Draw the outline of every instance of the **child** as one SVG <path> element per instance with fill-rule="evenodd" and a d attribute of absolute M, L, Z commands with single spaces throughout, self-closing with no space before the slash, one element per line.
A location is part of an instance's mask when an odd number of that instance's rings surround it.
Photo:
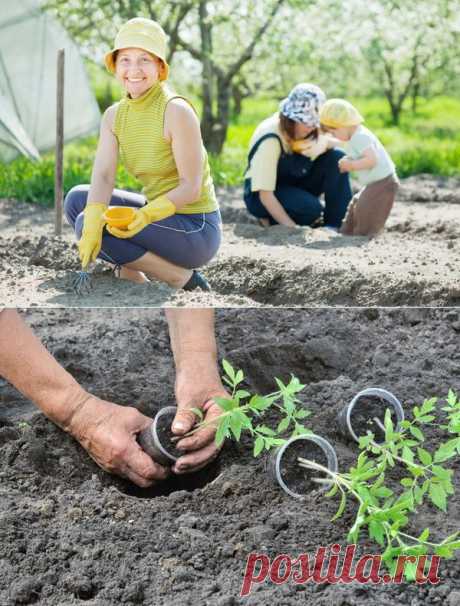
<path fill-rule="evenodd" d="M 329 99 L 322 107 L 320 111 L 320 118 L 321 126 L 324 131 L 329 132 L 338 139 L 346 142 L 346 151 L 347 155 L 339 160 L 339 168 L 341 172 L 356 171 L 358 178 L 364 186 L 354 197 L 349 206 L 348 211 L 340 232 L 345 235 L 358 235 L 375 236 L 383 229 L 394 202 L 399 183 L 393 162 L 381 143 L 373 133 L 361 124 L 365 121 L 353 105 L 342 99 Z"/>

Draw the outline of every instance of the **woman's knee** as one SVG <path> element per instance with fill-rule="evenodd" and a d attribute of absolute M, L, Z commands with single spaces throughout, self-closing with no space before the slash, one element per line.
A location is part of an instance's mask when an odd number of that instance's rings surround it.
<path fill-rule="evenodd" d="M 86 205 L 90 185 L 77 185 L 70 189 L 64 200 L 64 212 L 69 222 L 74 226 L 78 216 L 83 210 Z"/>
<path fill-rule="evenodd" d="M 80 240 L 83 229 L 83 225 L 84 219 L 83 213 L 80 213 L 77 217 L 74 223 L 74 229 L 78 240 L 79 238 Z"/>

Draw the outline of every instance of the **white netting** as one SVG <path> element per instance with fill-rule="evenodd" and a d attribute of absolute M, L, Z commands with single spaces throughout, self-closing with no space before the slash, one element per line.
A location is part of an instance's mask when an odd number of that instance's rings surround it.
<path fill-rule="evenodd" d="M 92 133 L 99 127 L 100 114 L 95 98 L 91 90 L 78 48 L 65 31 L 50 15 L 40 10 L 40 0 L 16 0 L 12 2 L 1 2 L 0 21 L 0 161 L 9 162 L 21 152 L 32 157 L 53 147 L 55 143 L 57 50 L 65 48 L 65 86 L 64 125 L 66 141 Z"/>

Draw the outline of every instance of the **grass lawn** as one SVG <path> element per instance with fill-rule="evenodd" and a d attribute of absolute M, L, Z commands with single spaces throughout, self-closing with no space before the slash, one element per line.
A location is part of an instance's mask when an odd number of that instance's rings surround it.
<path fill-rule="evenodd" d="M 391 125 L 387 104 L 384 99 L 351 99 L 366 119 L 366 124 L 383 142 L 395 162 L 400 177 L 423 173 L 460 177 L 460 100 L 447 97 L 439 97 L 429 100 L 421 99 L 415 115 L 407 107 L 398 127 Z M 242 114 L 230 125 L 226 144 L 222 156 L 210 158 L 214 180 L 217 185 L 237 185 L 241 183 L 246 164 L 247 147 L 251 136 L 258 123 L 277 110 L 277 100 L 259 98 L 245 100 Z M 7 165 L 2 165 L 0 172 L 0 196 L 51 205 L 53 199 L 54 177 L 54 153 L 47 153 L 40 162 L 35 163 L 21 157 Z M 89 183 L 96 144 L 96 136 L 65 145 L 65 192 L 78 183 Z M 139 184 L 120 167 L 118 173 L 117 186 L 122 188 L 139 189 Z"/>

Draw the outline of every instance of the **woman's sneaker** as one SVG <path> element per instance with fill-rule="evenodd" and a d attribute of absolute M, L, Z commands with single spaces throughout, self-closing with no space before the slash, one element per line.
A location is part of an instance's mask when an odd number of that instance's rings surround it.
<path fill-rule="evenodd" d="M 204 291 L 211 291 L 211 288 L 206 278 L 199 272 L 194 269 L 192 275 L 188 282 L 184 285 L 183 290 L 190 291 L 194 290 L 199 288 Z"/>

